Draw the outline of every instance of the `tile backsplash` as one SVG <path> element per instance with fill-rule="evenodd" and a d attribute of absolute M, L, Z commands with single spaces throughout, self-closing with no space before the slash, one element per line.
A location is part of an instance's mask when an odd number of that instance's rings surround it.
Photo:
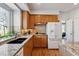
<path fill-rule="evenodd" d="M 39 26 L 35 26 L 35 28 L 36 32 L 41 33 L 46 33 L 46 25 L 37 25 Z"/>

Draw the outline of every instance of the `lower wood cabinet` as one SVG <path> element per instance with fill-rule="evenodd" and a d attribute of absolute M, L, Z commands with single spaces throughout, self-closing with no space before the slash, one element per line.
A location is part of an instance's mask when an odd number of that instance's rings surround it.
<path fill-rule="evenodd" d="M 46 35 L 40 35 L 42 36 L 36 35 L 32 37 L 31 36 L 30 40 L 27 41 L 29 42 L 26 42 L 23 48 L 23 56 L 31 56 L 33 47 L 47 47 L 48 45 L 48 40 Z"/>
<path fill-rule="evenodd" d="M 32 52 L 33 44 L 33 36 L 29 41 L 25 43 L 23 50 L 23 55 L 26 56 L 31 56 Z"/>
<path fill-rule="evenodd" d="M 34 47 L 47 47 L 48 45 L 48 40 L 46 35 L 35 35 L 34 38 L 33 43 L 34 41 Z"/>
<path fill-rule="evenodd" d="M 41 38 L 41 44 L 40 42 L 41 46 L 42 47 L 47 47 L 48 45 L 48 40 L 47 35 L 42 35 Z"/>
<path fill-rule="evenodd" d="M 40 46 L 41 42 L 41 38 L 37 36 L 34 36 L 34 41 L 33 39 L 34 45 L 34 47 L 40 47 L 41 45 Z"/>

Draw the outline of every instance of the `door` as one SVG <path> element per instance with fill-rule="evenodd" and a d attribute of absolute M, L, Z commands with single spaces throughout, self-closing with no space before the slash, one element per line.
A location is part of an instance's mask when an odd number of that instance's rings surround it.
<path fill-rule="evenodd" d="M 74 40 L 72 41 L 76 42 L 79 42 L 79 16 L 75 16 L 77 17 L 74 17 Z"/>
<path fill-rule="evenodd" d="M 67 20 L 66 23 L 66 36 L 67 42 L 72 42 L 72 41 L 73 37 L 72 39 L 73 32 L 72 31 L 73 21 L 72 20 L 74 19 L 71 18 Z"/>

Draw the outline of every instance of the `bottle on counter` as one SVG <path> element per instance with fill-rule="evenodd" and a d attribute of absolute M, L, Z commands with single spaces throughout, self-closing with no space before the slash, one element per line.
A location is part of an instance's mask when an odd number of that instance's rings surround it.
<path fill-rule="evenodd" d="M 31 31 L 28 31 L 28 34 L 31 34 Z"/>

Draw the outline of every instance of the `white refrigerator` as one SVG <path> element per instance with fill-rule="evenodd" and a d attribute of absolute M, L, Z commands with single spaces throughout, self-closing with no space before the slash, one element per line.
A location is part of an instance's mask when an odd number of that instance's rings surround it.
<path fill-rule="evenodd" d="M 48 22 L 46 28 L 46 32 L 48 36 L 48 49 L 58 49 L 58 29 L 59 31 L 58 26 L 58 22 Z"/>

